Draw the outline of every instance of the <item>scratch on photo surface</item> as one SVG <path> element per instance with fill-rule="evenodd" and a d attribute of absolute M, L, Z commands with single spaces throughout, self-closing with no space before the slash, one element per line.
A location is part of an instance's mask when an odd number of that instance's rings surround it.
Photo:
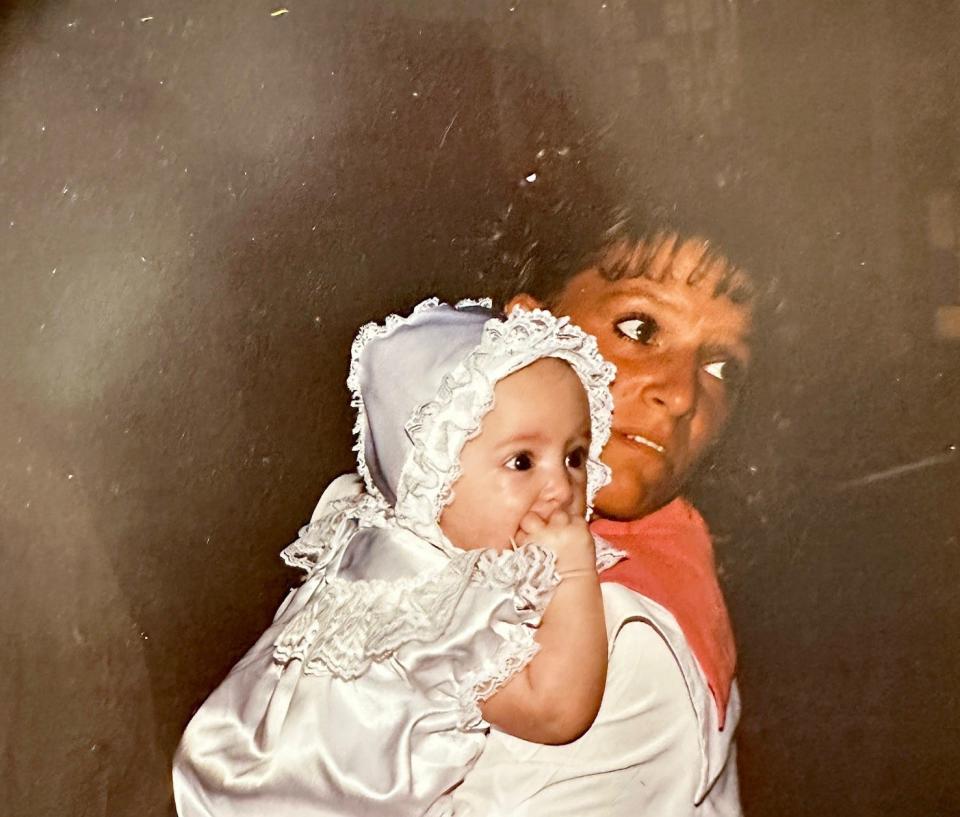
<path fill-rule="evenodd" d="M 836 491 L 843 491 L 898 477 L 909 473 L 958 460 L 955 453 L 946 453 L 926 457 L 912 462 L 906 463 L 876 471 L 839 483 L 836 487 Z"/>
<path fill-rule="evenodd" d="M 454 114 L 445 130 L 444 131 L 438 146 L 438 150 L 443 147 L 448 136 L 455 122 L 459 115 L 459 110 L 454 113 Z"/>

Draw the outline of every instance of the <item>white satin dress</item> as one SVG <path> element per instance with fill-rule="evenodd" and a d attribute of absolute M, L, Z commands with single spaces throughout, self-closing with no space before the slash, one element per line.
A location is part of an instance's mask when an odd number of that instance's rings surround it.
<path fill-rule="evenodd" d="M 449 793 L 473 764 L 483 747 L 487 727 L 477 705 L 527 663 L 536 652 L 535 631 L 556 581 L 552 554 L 534 545 L 511 551 L 467 551 L 452 560 L 406 531 L 371 528 L 352 536 L 355 520 L 329 517 L 330 498 L 358 484 L 350 480 L 332 485 L 319 506 L 319 516 L 286 554 L 289 562 L 313 563 L 307 581 L 287 597 L 271 626 L 197 712 L 185 732 L 173 766 L 175 795 L 179 817 L 325 817 L 329 815 L 449 815 Z M 322 541 L 321 527 L 339 524 L 350 545 L 339 553 L 312 549 L 311 541 Z M 395 614 L 386 619 L 380 613 L 388 607 Z"/>

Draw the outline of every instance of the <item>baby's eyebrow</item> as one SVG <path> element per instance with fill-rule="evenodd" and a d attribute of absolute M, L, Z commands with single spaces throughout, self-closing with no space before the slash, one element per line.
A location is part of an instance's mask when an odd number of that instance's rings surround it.
<path fill-rule="evenodd" d="M 588 448 L 592 439 L 592 430 L 588 425 L 587 427 L 578 431 L 567 439 L 564 447 L 568 449 L 575 444 L 581 445 L 586 448 Z"/>
<path fill-rule="evenodd" d="M 589 441 L 592 436 L 592 424 L 588 419 L 584 424 L 570 439 L 573 440 L 580 438 L 584 438 Z"/>
<path fill-rule="evenodd" d="M 504 439 L 500 444 L 504 447 L 520 443 L 541 442 L 547 438 L 542 432 L 536 431 L 531 432 L 521 432 L 511 435 Z"/>
<path fill-rule="evenodd" d="M 498 448 L 506 449 L 519 445 L 548 442 L 550 436 L 541 431 L 531 431 L 527 432 L 521 432 L 508 436 L 498 443 Z M 582 440 L 589 442 L 592 436 L 592 429 L 590 424 L 586 424 L 571 435 L 567 441 L 567 445 L 576 440 Z"/>

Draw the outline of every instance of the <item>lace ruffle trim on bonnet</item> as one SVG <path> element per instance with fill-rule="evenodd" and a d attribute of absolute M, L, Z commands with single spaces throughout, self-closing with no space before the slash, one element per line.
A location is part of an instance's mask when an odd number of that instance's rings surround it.
<path fill-rule="evenodd" d="M 545 356 L 565 360 L 575 371 L 587 394 L 591 418 L 592 434 L 587 465 L 587 499 L 589 516 L 594 496 L 610 479 L 610 469 L 600 461 L 600 454 L 610 435 L 613 404 L 609 388 L 616 369 L 600 356 L 595 339 L 565 318 L 558 318 L 544 310 L 525 311 L 517 308 L 504 320 L 492 319 L 485 325 L 479 345 L 452 371 L 443 378 L 437 397 L 418 408 L 405 427 L 413 448 L 403 468 L 398 486 L 395 513 L 397 522 L 451 555 L 457 550 L 440 531 L 438 521 L 443 508 L 453 500 L 453 486 L 461 472 L 459 457 L 464 444 L 479 433 L 482 420 L 493 404 L 496 382 Z M 361 474 L 366 472 L 362 441 L 358 441 Z M 417 310 L 436 305 L 435 299 L 419 306 Z M 355 392 L 354 403 L 362 406 L 362 398 Z M 373 482 L 365 477 L 369 490 Z"/>

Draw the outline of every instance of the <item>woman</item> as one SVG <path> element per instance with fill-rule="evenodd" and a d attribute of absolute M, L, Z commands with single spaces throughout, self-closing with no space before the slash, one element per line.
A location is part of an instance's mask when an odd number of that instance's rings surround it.
<path fill-rule="evenodd" d="M 540 237 L 544 231 L 525 229 L 522 234 L 539 236 L 513 257 L 523 272 L 522 291 L 508 300 L 507 308 L 543 306 L 574 321 L 597 338 L 601 353 L 615 365 L 613 435 L 602 457 L 613 470 L 613 480 L 596 498 L 593 532 L 626 552 L 629 557 L 603 574 L 610 657 L 607 686 L 598 718 L 584 737 L 564 746 L 537 746 L 493 730 L 479 761 L 455 795 L 458 815 L 652 815 L 740 815 L 733 738 L 739 715 L 734 643 L 723 598 L 717 582 L 710 537 L 702 518 L 679 493 L 726 423 L 749 362 L 752 290 L 747 276 L 704 240 L 662 231 L 630 234 L 622 219 L 611 229 L 596 229 L 597 246 L 579 254 L 570 250 L 577 230 L 550 228 L 557 245 L 551 249 Z M 584 203 L 565 198 L 556 206 L 542 208 L 556 225 L 558 216 Z"/>
<path fill-rule="evenodd" d="M 733 636 L 714 566 L 712 544 L 704 520 L 679 493 L 724 428 L 749 363 L 752 291 L 748 277 L 704 240 L 657 229 L 633 230 L 624 214 L 586 203 L 590 196 L 558 193 L 550 169 L 540 164 L 523 196 L 532 207 L 513 206 L 497 231 L 498 267 L 520 271 L 505 308 L 545 306 L 558 315 L 566 315 L 597 338 L 601 353 L 615 365 L 613 433 L 602 457 L 613 470 L 613 480 L 596 497 L 593 532 L 627 553 L 627 558 L 604 573 L 604 602 L 610 650 L 607 684 L 599 713 L 592 727 L 578 740 L 562 746 L 533 745 L 493 729 L 478 763 L 453 795 L 457 817 L 547 815 L 702 817 L 740 815 L 733 736 L 739 716 Z M 344 477 L 332 483 L 317 509 L 360 489 L 357 477 Z M 558 178 L 573 164 L 569 154 L 559 153 Z M 581 195 L 590 188 L 577 178 L 573 190 Z"/>

